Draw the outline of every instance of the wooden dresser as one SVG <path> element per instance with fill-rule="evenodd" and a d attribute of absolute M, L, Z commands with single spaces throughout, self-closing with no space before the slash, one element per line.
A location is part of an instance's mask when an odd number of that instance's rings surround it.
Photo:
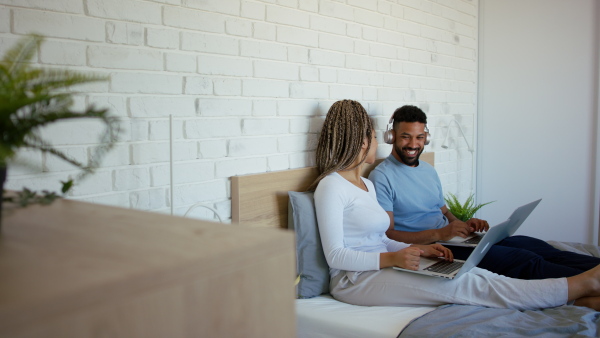
<path fill-rule="evenodd" d="M 295 337 L 294 287 L 295 266 L 293 233 L 283 230 L 214 223 L 67 200 L 59 200 L 48 206 L 33 205 L 24 209 L 4 209 L 2 230 L 0 236 L 0 337 Z"/>

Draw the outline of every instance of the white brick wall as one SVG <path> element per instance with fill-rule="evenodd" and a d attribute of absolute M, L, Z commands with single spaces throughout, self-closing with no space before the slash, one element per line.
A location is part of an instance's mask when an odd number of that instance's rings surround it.
<path fill-rule="evenodd" d="M 455 125 L 450 128 L 449 149 L 440 148 L 451 119 L 459 121 L 473 146 L 475 131 L 477 59 L 477 0 L 183 0 L 0 0 L 0 53 L 4 51 L 21 36 L 34 31 L 48 36 L 36 60 L 41 66 L 65 67 L 107 76 L 108 81 L 77 88 L 76 107 L 83 108 L 87 103 L 107 108 L 122 119 L 121 141 L 102 163 L 98 172 L 73 188 L 71 198 L 138 209 L 169 212 L 171 205 L 179 216 L 197 202 L 217 209 L 225 220 L 230 218 L 229 176 L 314 165 L 314 149 L 325 114 L 335 100 L 347 98 L 361 101 L 375 120 L 381 136 L 394 109 L 404 104 L 417 104 L 427 112 L 434 139 L 428 150 L 436 152 L 436 164 L 445 190 L 465 195 L 471 188 L 473 160 Z M 18 156 L 30 166 L 9 168 L 8 188 L 59 189 L 60 181 L 77 174 L 73 167 L 49 156 L 27 151 Z M 89 161 L 100 128 L 91 121 L 53 125 L 43 133 L 53 144 L 82 162 Z M 174 199 L 170 202 L 169 173 L 169 115 L 173 116 Z M 214 218 L 211 212 L 199 209 L 193 217 Z M 378 156 L 389 154 L 390 145 L 380 144 Z"/>

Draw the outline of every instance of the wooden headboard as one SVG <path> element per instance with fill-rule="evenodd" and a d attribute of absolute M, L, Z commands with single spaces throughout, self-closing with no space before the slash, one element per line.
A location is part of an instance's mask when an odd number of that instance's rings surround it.
<path fill-rule="evenodd" d="M 256 226 L 287 228 L 288 216 L 288 191 L 305 191 L 316 178 L 318 174 L 316 167 L 306 167 L 308 168 L 295 169 L 239 176 L 233 176 L 231 183 L 232 215 L 232 222 L 236 222 Z M 434 166 L 434 152 L 422 153 L 420 159 Z M 371 170 L 384 159 L 379 159 L 374 164 L 363 167 L 363 176 L 367 177 Z"/>

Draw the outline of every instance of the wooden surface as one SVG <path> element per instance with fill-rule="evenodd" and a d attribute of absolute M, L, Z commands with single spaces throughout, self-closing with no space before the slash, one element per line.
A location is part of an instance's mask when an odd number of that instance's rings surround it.
<path fill-rule="evenodd" d="M 260 229 L 208 222 L 66 200 L 59 200 L 48 206 L 35 205 L 24 209 L 4 210 L 2 232 L 0 236 L 0 337 L 291 337 L 295 335 L 294 293 L 295 264 L 293 234 L 277 229 Z"/>
<path fill-rule="evenodd" d="M 232 221 L 262 227 L 272 227 L 287 228 L 288 214 L 288 191 L 305 191 L 316 178 L 318 174 L 316 167 L 296 169 L 232 177 L 231 188 L 232 210 Z M 421 154 L 420 159 L 434 166 L 434 152 Z M 374 164 L 365 166 L 363 170 L 363 176 L 367 177 L 371 170 L 384 159 L 379 159 Z"/>

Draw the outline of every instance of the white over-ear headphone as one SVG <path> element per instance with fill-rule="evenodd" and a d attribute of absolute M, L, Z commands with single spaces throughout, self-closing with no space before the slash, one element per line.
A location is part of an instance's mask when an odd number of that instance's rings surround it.
<path fill-rule="evenodd" d="M 394 135 L 393 129 L 394 119 L 394 114 L 393 114 L 390 119 L 386 128 L 386 130 L 383 135 L 383 139 L 385 143 L 389 144 L 393 144 L 395 140 Z M 426 139 L 424 145 L 429 145 L 431 140 L 431 135 L 427 126 L 426 124 L 425 127 Z"/>

